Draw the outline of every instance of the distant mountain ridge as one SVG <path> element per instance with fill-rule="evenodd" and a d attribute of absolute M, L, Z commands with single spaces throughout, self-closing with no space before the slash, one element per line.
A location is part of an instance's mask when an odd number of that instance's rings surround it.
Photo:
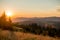
<path fill-rule="evenodd" d="M 36 17 L 30 18 L 18 17 L 20 18 L 16 18 L 12 21 L 14 22 L 18 22 L 29 21 L 53 21 L 60 22 L 60 17 L 50 17 L 40 18 Z"/>
<path fill-rule="evenodd" d="M 58 28 L 59 30 L 60 26 L 60 17 L 52 17 L 40 18 L 35 17 L 33 18 L 14 18 L 16 19 L 12 20 L 20 25 L 23 24 L 24 25 L 28 25 L 34 23 L 35 23 L 42 26 L 46 24 L 51 25 L 55 25 L 55 28 Z"/>

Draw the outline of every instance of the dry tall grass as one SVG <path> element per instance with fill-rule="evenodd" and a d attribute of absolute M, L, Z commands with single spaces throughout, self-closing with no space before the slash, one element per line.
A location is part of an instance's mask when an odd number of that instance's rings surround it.
<path fill-rule="evenodd" d="M 18 32 L 13 32 L 6 30 L 0 30 L 0 40 L 60 40 L 60 39 L 47 36 L 37 35 L 32 34 L 28 33 Z"/>

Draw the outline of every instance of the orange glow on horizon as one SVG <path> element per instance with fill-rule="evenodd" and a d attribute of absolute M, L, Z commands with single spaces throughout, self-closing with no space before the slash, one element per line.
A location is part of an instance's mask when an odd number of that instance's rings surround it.
<path fill-rule="evenodd" d="M 60 13 L 54 11 L 53 13 L 53 11 L 51 12 L 46 11 L 48 12 L 44 11 L 46 12 L 29 12 L 23 11 L 19 12 L 7 10 L 5 11 L 8 18 L 10 15 L 11 18 L 22 17 L 30 18 L 35 17 L 42 17 L 40 18 L 49 17 L 53 17 L 51 16 L 55 17 L 53 16 L 60 17 Z M 14 12 L 14 13 L 13 14 L 13 12 Z"/>
<path fill-rule="evenodd" d="M 55 17 L 53 16 L 59 17 L 60 15 L 60 13 L 56 12 L 29 12 L 31 13 L 27 12 L 17 12 L 19 13 L 15 12 L 14 17 L 25 17 L 29 18 L 34 17 L 53 17 L 51 16 Z"/>

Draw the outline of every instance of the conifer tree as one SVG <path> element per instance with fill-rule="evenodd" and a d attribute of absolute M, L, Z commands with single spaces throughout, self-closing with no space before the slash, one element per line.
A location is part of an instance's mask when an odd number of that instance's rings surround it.
<path fill-rule="evenodd" d="M 11 25 L 12 22 L 10 17 L 9 17 L 7 22 L 7 17 L 5 13 L 5 11 L 0 18 L 0 28 L 7 29 L 11 28 L 12 24 Z"/>
<path fill-rule="evenodd" d="M 1 26 L 0 27 L 5 27 L 6 25 L 7 19 L 6 21 L 6 16 L 5 11 L 0 18 L 0 24 Z"/>

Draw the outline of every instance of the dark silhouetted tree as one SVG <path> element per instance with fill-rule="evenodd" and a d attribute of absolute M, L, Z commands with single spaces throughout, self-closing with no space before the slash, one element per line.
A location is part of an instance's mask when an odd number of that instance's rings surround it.
<path fill-rule="evenodd" d="M 6 20 L 6 16 L 5 11 L 0 18 L 0 27 L 3 28 L 6 26 L 6 22 L 8 22 Z"/>
<path fill-rule="evenodd" d="M 11 28 L 12 24 L 11 18 L 9 17 L 7 22 L 7 17 L 5 13 L 5 11 L 0 18 L 0 28 L 4 29 L 8 29 Z"/>

